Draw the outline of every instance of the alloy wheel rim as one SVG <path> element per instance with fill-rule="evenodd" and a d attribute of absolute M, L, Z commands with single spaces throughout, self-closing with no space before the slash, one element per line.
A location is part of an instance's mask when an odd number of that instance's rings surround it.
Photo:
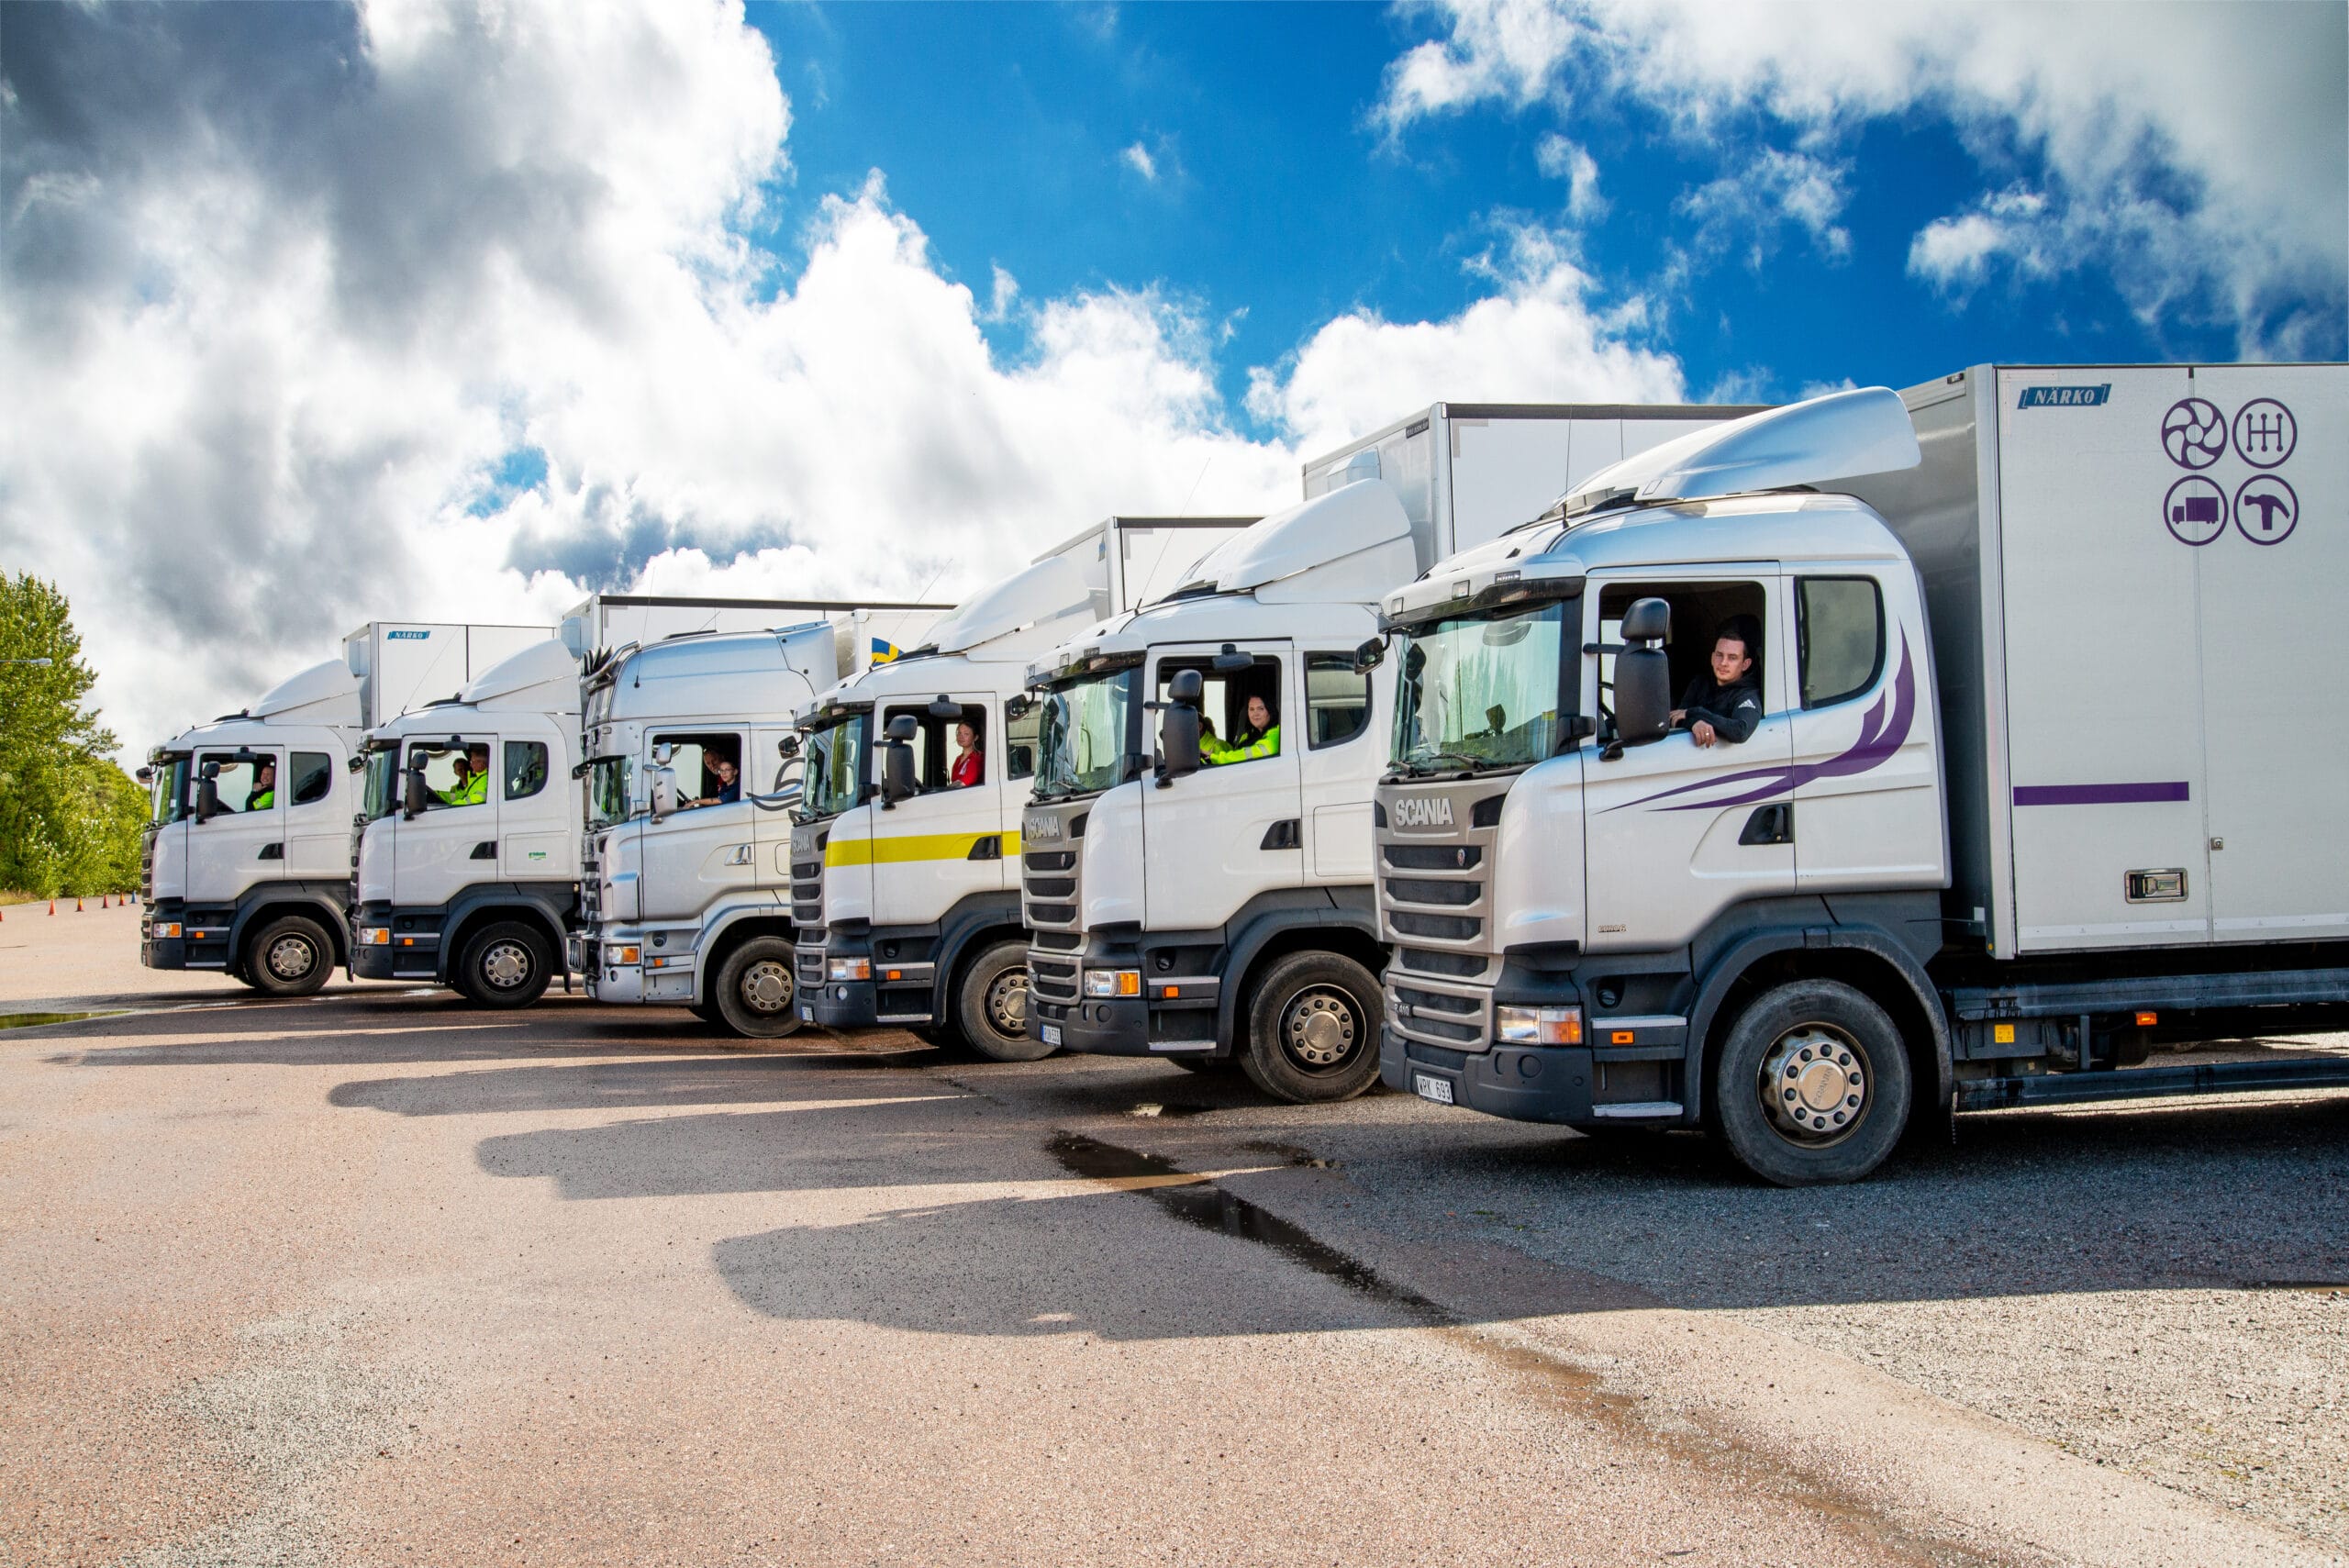
<path fill-rule="evenodd" d="M 788 965 L 774 959 L 763 959 L 750 966 L 744 973 L 740 988 L 742 1001 L 753 1012 L 769 1015 L 784 1011 L 792 1004 L 794 983 Z"/>
<path fill-rule="evenodd" d="M 1295 1063 L 1308 1072 L 1325 1073 L 1344 1062 L 1354 1052 L 1362 1030 L 1353 998 L 1333 988 L 1316 986 L 1298 994 L 1284 1009 L 1279 1034 L 1284 1051 Z"/>
<path fill-rule="evenodd" d="M 1011 1037 L 1024 1037 L 1027 1031 L 1028 973 L 1023 965 L 1004 971 L 990 984 L 985 997 L 985 1011 L 990 1023 L 999 1033 Z"/>
<path fill-rule="evenodd" d="M 481 967 L 484 979 L 492 986 L 501 991 L 516 989 L 529 979 L 532 966 L 530 954 L 521 943 L 509 940 L 502 940 L 493 945 L 484 955 Z"/>
<path fill-rule="evenodd" d="M 287 934 L 280 937 L 270 945 L 265 961 L 272 974 L 280 981 L 295 981 L 306 976 L 317 966 L 317 955 L 315 947 L 306 939 L 297 935 Z"/>
<path fill-rule="evenodd" d="M 1787 1029 L 1765 1054 L 1757 1080 L 1757 1093 L 1767 1119 L 1777 1134 L 1804 1148 L 1824 1148 L 1843 1140 L 1864 1123 L 1873 1102 L 1873 1067 L 1865 1048 L 1845 1031 L 1819 1022 L 1806 1022 Z"/>

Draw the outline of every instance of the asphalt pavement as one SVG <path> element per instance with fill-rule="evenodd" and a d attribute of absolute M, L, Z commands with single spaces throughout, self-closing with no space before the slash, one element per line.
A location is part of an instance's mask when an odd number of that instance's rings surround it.
<path fill-rule="evenodd" d="M 501 1015 L 417 988 L 344 986 L 300 1003 L 261 1002 L 230 981 L 139 970 L 133 909 L 49 916 L 0 910 L 0 1012 L 106 1015 L 0 1031 L 0 1561 L 33 1563 L 812 1562 L 2312 1563 L 2349 1559 L 2349 1095 L 1973 1118 L 1859 1187 L 1789 1194 L 1754 1186 L 1694 1138 L 1592 1140 L 1378 1095 L 1340 1108 L 1269 1106 L 1239 1081 L 1144 1062 L 968 1062 L 886 1032 L 744 1047 L 675 1010 L 596 1008 L 574 997 Z"/>

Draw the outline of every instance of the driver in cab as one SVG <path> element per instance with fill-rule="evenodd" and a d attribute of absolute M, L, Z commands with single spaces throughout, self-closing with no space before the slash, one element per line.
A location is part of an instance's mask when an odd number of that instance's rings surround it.
<path fill-rule="evenodd" d="M 1758 628 L 1750 617 L 1739 616 L 1729 620 L 1717 634 L 1709 659 L 1710 672 L 1690 683 L 1671 716 L 1674 728 L 1687 728 L 1696 746 L 1708 749 L 1716 743 L 1742 743 L 1750 737 L 1764 713 L 1752 651 L 1758 643 Z"/>

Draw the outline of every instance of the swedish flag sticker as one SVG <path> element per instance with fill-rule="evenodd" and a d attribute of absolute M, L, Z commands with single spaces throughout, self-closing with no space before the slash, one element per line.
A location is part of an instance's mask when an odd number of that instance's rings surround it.
<path fill-rule="evenodd" d="M 901 651 L 897 646 L 885 639 L 875 637 L 871 639 L 871 662 L 876 665 L 893 662 L 898 658 Z"/>

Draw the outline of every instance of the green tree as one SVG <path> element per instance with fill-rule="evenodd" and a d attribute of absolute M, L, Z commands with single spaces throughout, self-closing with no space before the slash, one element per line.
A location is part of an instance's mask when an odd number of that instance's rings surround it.
<path fill-rule="evenodd" d="M 20 573 L 0 580 L 0 885 L 43 896 L 82 896 L 128 890 L 137 884 L 145 793 L 110 758 L 118 741 L 84 702 L 97 677 L 81 659 L 82 645 L 65 596 L 51 584 Z M 25 662 L 46 658 L 45 667 Z"/>

